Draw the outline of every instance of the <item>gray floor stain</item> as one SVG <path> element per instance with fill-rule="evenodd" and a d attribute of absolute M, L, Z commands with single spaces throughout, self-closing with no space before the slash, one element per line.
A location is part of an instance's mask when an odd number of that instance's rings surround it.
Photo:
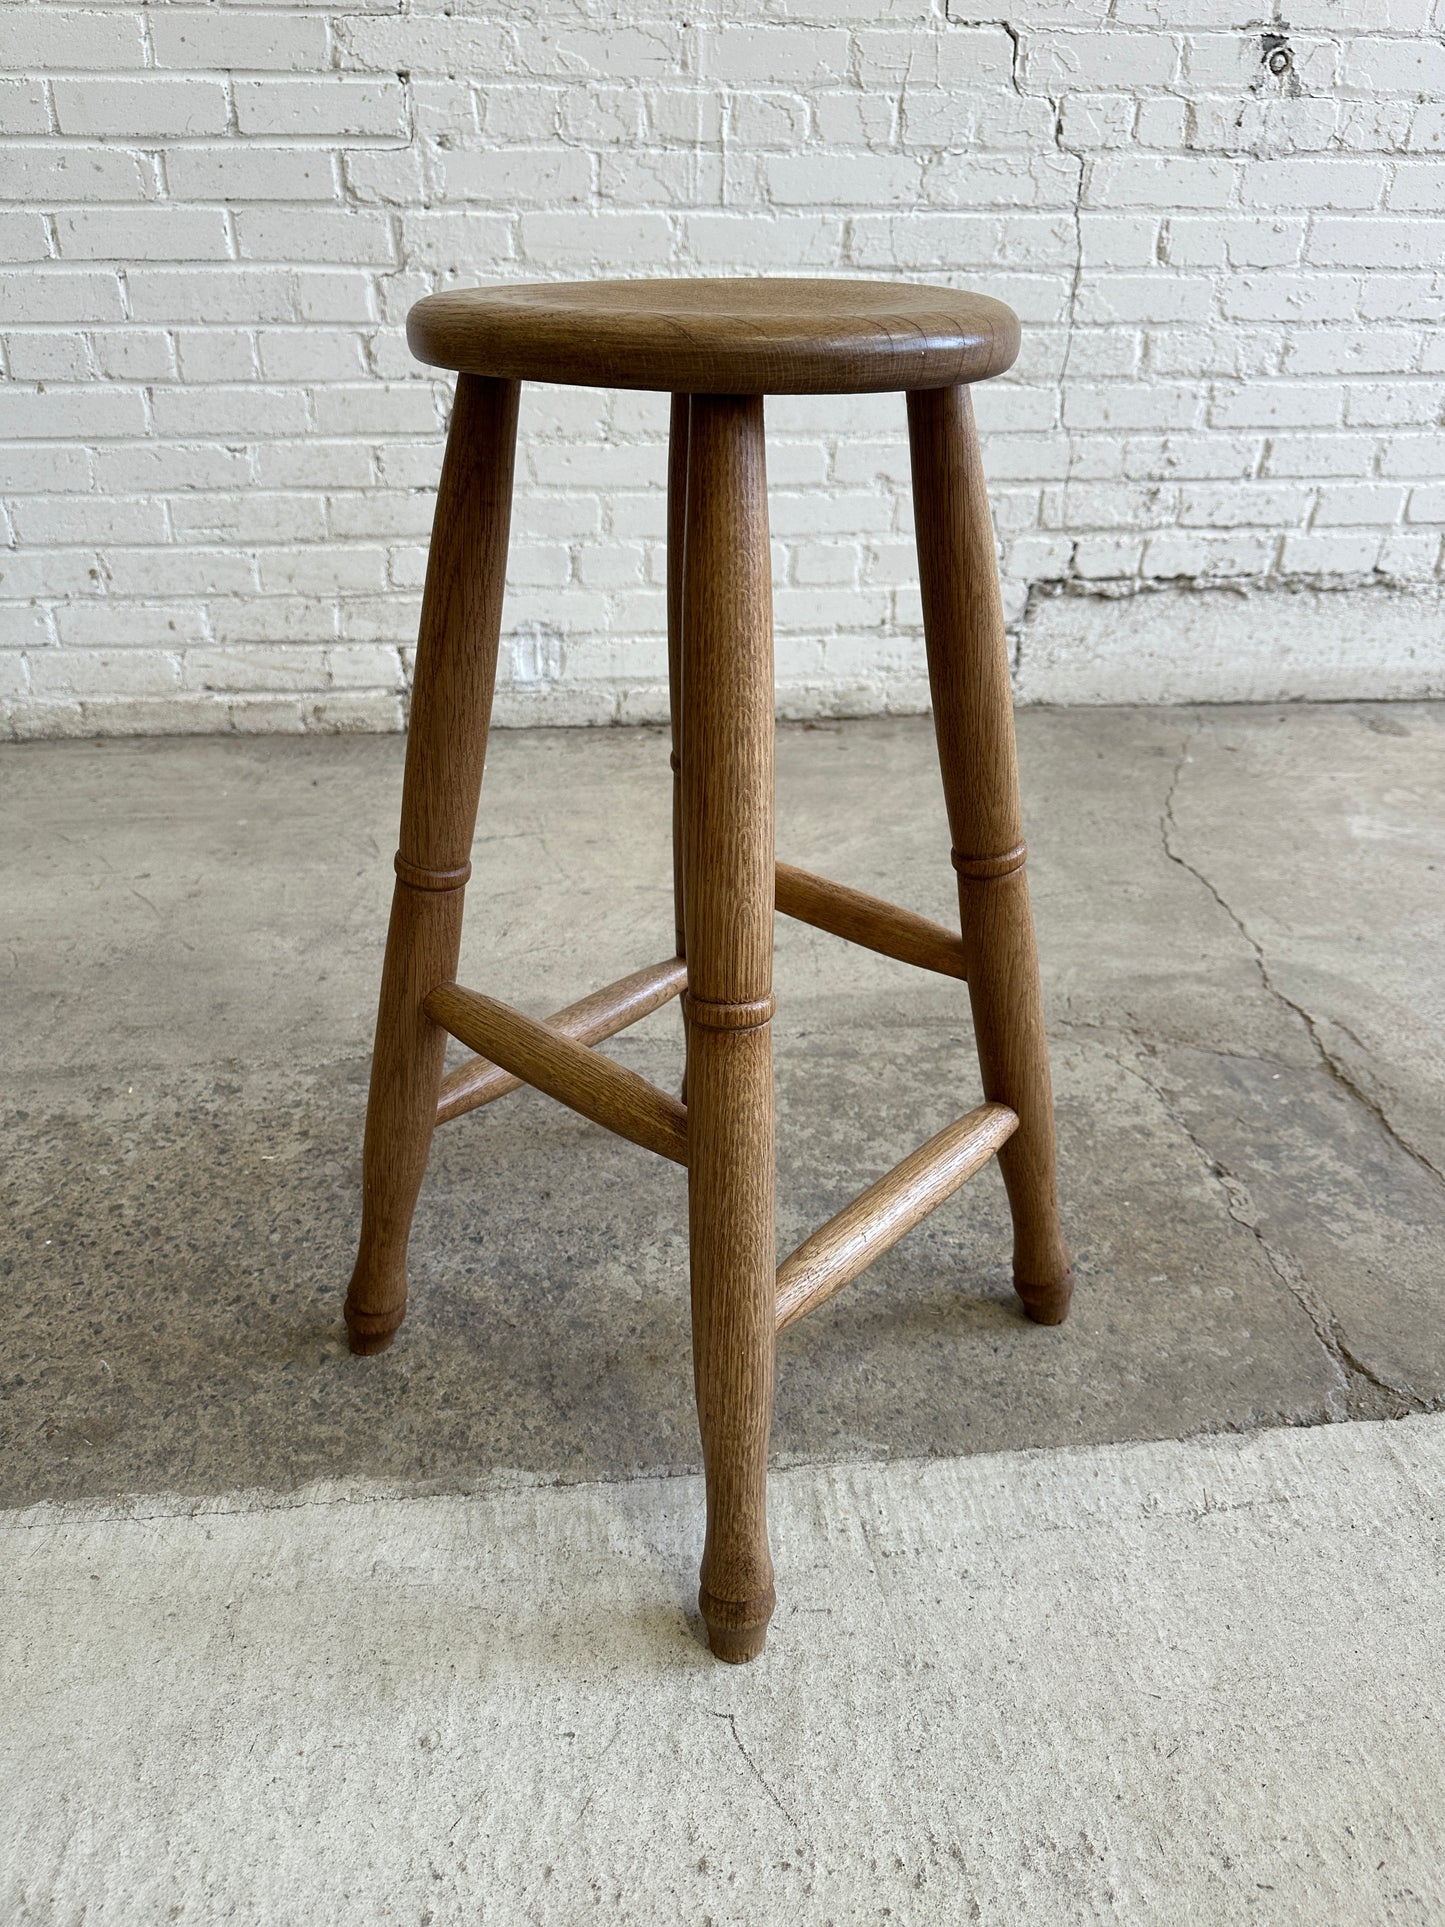
<path fill-rule="evenodd" d="M 6 1043 L 1 1488 L 5 1503 L 142 1490 L 205 1493 L 357 1474 L 459 1489 L 503 1467 L 568 1481 L 694 1467 L 683 1174 L 528 1092 L 439 1132 L 412 1242 L 412 1311 L 392 1352 L 360 1361 L 346 1353 L 339 1309 L 355 1238 L 367 1053 L 384 928 L 401 744 L 354 737 L 29 745 L 0 754 L 11 834 L 0 864 L 11 966 L 1 991 Z M 1052 1332 L 1024 1322 L 1008 1288 L 1008 1220 L 996 1172 L 986 1172 L 840 1297 L 781 1341 L 774 1453 L 779 1462 L 983 1451 L 1402 1414 L 1445 1401 L 1445 1339 L 1437 1316 L 1445 1216 L 1440 1088 L 1445 1019 L 1433 958 L 1445 933 L 1445 796 L 1437 779 L 1445 707 L 1413 706 L 1021 714 L 1031 864 L 1054 1043 L 1063 1195 L 1080 1281 L 1074 1317 Z M 655 730 L 499 734 L 489 757 L 462 978 L 541 1013 L 669 949 L 666 747 Z M 779 922 L 779 1251 L 978 1097 L 965 994 L 953 986 Z M 928 724 L 904 719 L 781 732 L 779 853 L 946 919 L 952 885 Z M 607 1047 L 671 1089 L 681 1061 L 676 1010 Z"/>

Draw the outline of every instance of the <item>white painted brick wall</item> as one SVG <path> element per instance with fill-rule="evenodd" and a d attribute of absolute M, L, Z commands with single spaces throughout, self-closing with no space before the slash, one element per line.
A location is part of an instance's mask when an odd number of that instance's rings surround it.
<path fill-rule="evenodd" d="M 1440 561 L 1445 497 L 1445 0 L 1291 0 L 1288 30 L 1236 0 L 1026 0 L 1004 17 L 946 0 L 546 0 L 213 0 L 212 5 L 0 3 L 0 436 L 0 717 L 10 732 L 390 727 L 400 722 L 449 386 L 410 362 L 401 323 L 416 297 L 459 282 L 591 274 L 784 271 L 914 277 L 982 288 L 1014 304 L 1025 324 L 1018 368 L 979 395 L 1022 697 L 1072 701 L 1445 693 Z M 506 721 L 656 718 L 663 709 L 663 398 L 538 387 L 525 396 L 501 706 Z M 900 402 L 875 397 L 769 405 L 779 684 L 792 714 L 918 707 L 925 689 Z"/>

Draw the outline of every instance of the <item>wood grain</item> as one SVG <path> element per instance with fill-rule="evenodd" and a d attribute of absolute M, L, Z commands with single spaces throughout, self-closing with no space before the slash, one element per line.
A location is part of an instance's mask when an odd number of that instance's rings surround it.
<path fill-rule="evenodd" d="M 962 942 L 957 934 L 923 916 L 863 892 L 781 862 L 776 865 L 776 907 L 779 912 L 845 940 L 915 966 L 960 979 L 966 976 Z"/>
<path fill-rule="evenodd" d="M 761 1652 L 775 1601 L 765 1499 L 777 1332 L 832 1295 L 997 1152 L 1014 1214 L 1016 1287 L 1031 1318 L 1062 1319 L 1072 1286 L 1055 1199 L 1052 1103 L 1022 841 L 1007 658 L 986 494 L 966 383 L 1004 370 L 1017 352 L 1018 324 L 1003 304 L 954 290 L 883 283 L 749 279 L 489 287 L 430 296 L 412 309 L 408 334 L 422 359 L 461 369 L 427 568 L 396 872 L 366 1130 L 362 1236 L 345 1310 L 353 1350 L 383 1350 L 405 1314 L 407 1236 L 434 1126 L 527 1082 L 688 1169 L 694 1375 L 708 1499 L 699 1601 L 714 1654 L 737 1663 Z M 517 378 L 659 389 L 672 394 L 668 495 L 668 653 L 673 735 L 675 955 L 538 1021 L 454 982 L 497 656 L 517 411 Z M 908 389 L 915 509 L 931 687 L 961 909 L 961 936 L 888 901 L 775 861 L 772 615 L 762 396 L 766 392 L 856 392 Z M 883 954 L 968 981 L 987 1102 L 904 1159 L 776 1265 L 771 1017 L 774 908 Z M 591 1047 L 684 988 L 687 1108 Z M 481 1054 L 442 1082 L 447 1031 Z"/>
<path fill-rule="evenodd" d="M 453 1036 L 529 1084 L 616 1133 L 679 1164 L 688 1163 L 688 1114 L 681 1104 L 626 1067 L 500 1001 L 451 983 L 434 989 L 424 1001 L 428 1016 Z"/>
<path fill-rule="evenodd" d="M 937 740 L 959 889 L 966 971 L 985 1095 L 1017 1112 L 1020 1127 L 999 1154 L 1013 1218 L 1015 1287 L 1028 1315 L 1039 1323 L 1059 1323 L 1067 1313 L 1073 1280 L 1058 1218 L 1052 1096 L 1035 942 L 1025 871 L 1008 658 L 991 521 L 970 397 L 963 387 L 908 396 L 914 506 L 928 660 Z"/>
<path fill-rule="evenodd" d="M 496 668 L 511 502 L 518 391 L 513 382 L 463 376 L 458 383 L 442 471 L 425 584 L 406 759 L 396 882 L 382 979 L 363 1152 L 363 1207 L 359 1251 L 344 1305 L 351 1350 L 362 1354 L 385 1350 L 404 1318 L 407 1292 L 406 1251 L 414 1208 L 428 1159 L 446 1038 L 422 1008 L 427 991 L 455 975 Z"/>
<path fill-rule="evenodd" d="M 1017 1129 L 1018 1117 L 1004 1105 L 986 1103 L 941 1131 L 883 1176 L 801 1243 L 777 1269 L 776 1324 L 779 1333 L 841 1290 L 986 1164 Z"/>
<path fill-rule="evenodd" d="M 766 1519 L 766 1470 L 773 1397 L 775 1252 L 774 1104 L 771 1039 L 774 890 L 774 705 L 770 567 L 762 401 L 756 397 L 696 395 L 691 403 L 683 624 L 683 789 L 686 916 L 690 1238 L 695 1382 L 707 1488 L 707 1528 L 699 1600 L 713 1653 L 730 1662 L 746 1661 L 762 1650 L 775 1600 Z"/>
<path fill-rule="evenodd" d="M 596 991 L 544 1019 L 546 1026 L 584 1045 L 592 1045 L 621 1032 L 682 993 L 686 983 L 686 964 L 679 956 L 646 967 Z M 525 1081 L 480 1055 L 469 1060 L 442 1079 L 436 1111 L 437 1125 L 453 1120 L 518 1089 Z"/>
<path fill-rule="evenodd" d="M 671 402 L 667 491 L 667 554 L 666 561 L 669 704 L 671 730 L 672 834 L 675 942 L 678 957 L 686 956 L 684 831 L 682 777 L 682 701 L 684 590 L 687 507 L 687 479 L 691 398 L 686 395 L 674 395 Z M 687 1026 L 684 1015 L 684 1066 L 679 1093 L 685 1105 L 688 1095 L 686 1059 Z"/>
<path fill-rule="evenodd" d="M 1020 335 L 1016 318 L 1004 304 L 980 294 L 927 285 L 852 280 L 740 277 L 503 284 L 431 294 L 411 308 L 406 328 L 412 351 L 425 363 L 490 375 L 692 394 L 865 392 L 927 388 L 980 380 L 1007 370 L 1016 357 Z"/>

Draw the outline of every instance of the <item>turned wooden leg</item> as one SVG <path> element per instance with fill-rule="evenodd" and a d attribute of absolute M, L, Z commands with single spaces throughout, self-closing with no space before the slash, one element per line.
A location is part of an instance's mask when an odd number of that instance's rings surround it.
<path fill-rule="evenodd" d="M 774 728 L 770 563 L 761 398 L 695 396 L 690 411 L 682 676 L 685 951 L 687 958 L 689 1196 L 694 1366 L 707 1489 L 707 1529 L 699 1601 L 714 1655 L 738 1663 L 761 1653 L 774 1604 L 773 1571 L 766 1526 L 766 1469 L 773 1396 L 775 1315 L 774 1118 L 771 1043 L 774 876 Z"/>
<path fill-rule="evenodd" d="M 463 906 L 495 678 L 510 512 L 518 384 L 463 375 L 458 382 L 437 502 L 424 595 L 407 748 L 396 881 L 381 987 L 363 1156 L 363 1212 L 359 1252 L 344 1306 L 352 1352 L 367 1354 L 385 1350 L 405 1317 L 406 1249 L 415 1204 L 429 1152 L 447 1037 L 421 1009 L 428 992 L 455 979 Z"/>
<path fill-rule="evenodd" d="M 916 530 L 933 709 L 959 890 L 966 968 L 985 1095 L 1017 1112 L 1020 1127 L 998 1153 L 1014 1219 L 1014 1285 L 1030 1319 L 1057 1324 L 1067 1315 L 1073 1281 L 1058 1219 L 1052 1096 L 1020 813 L 1009 670 L 992 529 L 969 391 L 956 387 L 908 394 Z"/>
<path fill-rule="evenodd" d="M 672 819 L 675 935 L 676 955 L 685 957 L 683 797 L 681 772 L 682 728 L 683 596 L 687 506 L 687 476 L 691 396 L 673 395 L 670 424 L 667 511 L 667 620 L 673 802 Z M 682 1102 L 687 1102 L 687 1073 L 685 1060 L 681 1089 Z"/>

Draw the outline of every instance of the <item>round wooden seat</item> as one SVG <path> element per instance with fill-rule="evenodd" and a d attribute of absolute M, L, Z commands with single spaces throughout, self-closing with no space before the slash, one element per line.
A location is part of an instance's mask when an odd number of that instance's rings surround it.
<path fill-rule="evenodd" d="M 987 296 L 932 286 L 832 279 L 694 278 L 485 286 L 427 296 L 411 309 L 406 326 L 410 347 L 421 361 L 462 372 L 511 379 L 703 394 L 871 392 L 939 388 L 986 379 L 1009 368 L 1019 349 L 1019 323 L 1009 307 Z"/>

